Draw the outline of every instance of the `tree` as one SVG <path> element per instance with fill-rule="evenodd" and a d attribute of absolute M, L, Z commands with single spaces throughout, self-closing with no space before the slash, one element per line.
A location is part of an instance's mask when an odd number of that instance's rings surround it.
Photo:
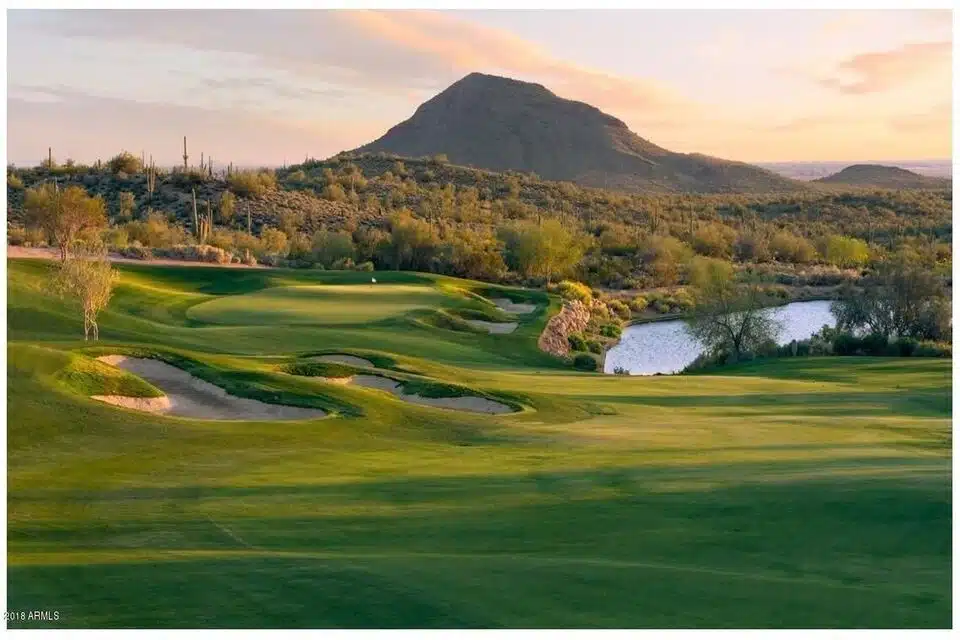
<path fill-rule="evenodd" d="M 265 227 L 261 232 L 260 238 L 264 251 L 268 253 L 274 253 L 281 254 L 285 253 L 288 247 L 288 235 L 283 231 L 269 227 Z"/>
<path fill-rule="evenodd" d="M 550 219 L 540 224 L 530 221 L 519 222 L 501 230 L 501 240 L 504 244 L 508 265 L 527 277 L 536 276 L 544 277 L 549 281 L 556 276 L 565 276 L 581 260 L 585 251 L 584 241 L 573 232 L 568 231 L 558 219 Z"/>
<path fill-rule="evenodd" d="M 328 268 L 336 262 L 348 259 L 353 260 L 356 256 L 356 251 L 351 234 L 344 231 L 334 232 L 322 229 L 314 234 L 312 241 L 312 250 L 314 258 L 317 262 Z"/>
<path fill-rule="evenodd" d="M 54 287 L 61 295 L 77 302 L 82 310 L 84 325 L 84 339 L 88 340 L 92 331 L 94 342 L 99 339 L 98 315 L 108 304 L 111 298 L 114 284 L 119 276 L 106 258 L 105 252 L 101 249 L 97 251 L 80 251 L 64 260 L 55 277 Z"/>
<path fill-rule="evenodd" d="M 106 224 L 107 220 L 105 203 L 101 197 L 90 197 L 83 188 L 74 185 L 61 191 L 56 185 L 44 184 L 36 188 L 28 189 L 25 195 L 24 206 L 28 226 L 42 230 L 50 241 L 60 249 L 61 262 L 65 261 L 72 246 L 81 234 L 100 231 Z"/>
<path fill-rule="evenodd" d="M 408 210 L 401 210 L 391 217 L 390 222 L 391 232 L 390 249 L 390 261 L 394 269 L 429 270 L 439 246 L 439 241 L 435 228 L 428 222 L 414 218 Z"/>
<path fill-rule="evenodd" d="M 837 319 L 837 329 L 853 333 L 868 333 L 886 338 L 897 337 L 938 340 L 949 339 L 951 332 L 951 318 L 950 299 L 941 280 L 921 265 L 911 261 L 902 253 L 889 262 L 881 265 L 877 273 L 866 278 L 857 287 L 849 283 L 841 290 L 838 299 L 830 307 Z"/>
<path fill-rule="evenodd" d="M 772 310 L 765 308 L 765 298 L 758 286 L 738 284 L 735 279 L 732 266 L 724 261 L 708 258 L 695 258 L 691 265 L 691 283 L 695 291 L 696 301 L 692 317 L 686 321 L 686 330 L 692 337 L 703 345 L 707 352 L 717 356 L 725 356 L 731 361 L 737 361 L 764 345 L 776 340 L 782 328 L 775 319 Z"/>
<path fill-rule="evenodd" d="M 472 230 L 468 228 L 457 231 L 447 242 L 446 249 L 448 254 L 447 258 L 453 274 L 461 277 L 491 281 L 501 278 L 507 271 L 501 252 L 502 247 L 495 237 L 487 230 Z"/>
<path fill-rule="evenodd" d="M 831 235 L 824 239 L 821 253 L 826 261 L 840 267 L 859 267 L 865 264 L 869 258 L 869 247 L 864 241 L 854 238 L 837 235 Z"/>

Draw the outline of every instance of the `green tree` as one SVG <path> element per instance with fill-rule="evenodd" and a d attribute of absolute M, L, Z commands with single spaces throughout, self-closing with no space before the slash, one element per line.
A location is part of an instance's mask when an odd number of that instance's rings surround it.
<path fill-rule="evenodd" d="M 840 267 L 859 267 L 865 265 L 869 258 L 869 248 L 865 241 L 854 238 L 838 235 L 830 235 L 823 240 L 821 253 L 826 261 Z"/>
<path fill-rule="evenodd" d="M 356 258 L 356 249 L 351 234 L 344 231 L 336 232 L 321 229 L 312 237 L 312 250 L 314 259 L 320 264 L 327 268 L 339 261 Z"/>
<path fill-rule="evenodd" d="M 501 239 L 504 244 L 508 265 L 523 275 L 529 277 L 537 276 L 546 278 L 549 282 L 552 278 L 566 276 L 582 258 L 585 252 L 585 243 L 583 238 L 565 228 L 558 219 L 549 219 L 540 224 L 529 221 L 518 222 L 501 230 Z"/>
<path fill-rule="evenodd" d="M 132 192 L 124 191 L 119 193 L 118 198 L 118 218 L 121 220 L 128 220 L 132 218 L 135 207 L 135 197 Z"/>
<path fill-rule="evenodd" d="M 731 263 L 716 259 L 697 257 L 691 262 L 690 279 L 695 292 L 696 302 L 692 317 L 686 321 L 686 331 L 715 357 L 725 356 L 729 361 L 738 361 L 747 354 L 775 340 L 781 330 L 772 310 L 765 307 L 766 300 L 758 286 L 737 284 Z"/>
<path fill-rule="evenodd" d="M 24 207 L 28 227 L 42 230 L 49 241 L 60 249 L 61 262 L 65 261 L 72 246 L 82 234 L 97 234 L 107 225 L 106 204 L 101 197 L 90 197 L 82 187 L 72 186 L 61 190 L 56 185 L 44 184 L 36 188 L 28 189 L 25 194 Z"/>
<path fill-rule="evenodd" d="M 108 304 L 112 295 L 113 287 L 119 276 L 107 259 L 105 254 L 102 250 L 88 253 L 81 250 L 66 258 L 55 275 L 54 288 L 63 296 L 76 302 L 82 311 L 84 326 L 84 339 L 89 340 L 91 333 L 94 341 L 99 339 L 98 315 Z"/>

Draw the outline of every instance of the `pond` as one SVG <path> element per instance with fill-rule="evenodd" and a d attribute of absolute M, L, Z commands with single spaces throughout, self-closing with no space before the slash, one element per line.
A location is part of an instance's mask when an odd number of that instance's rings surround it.
<path fill-rule="evenodd" d="M 604 373 L 612 373 L 618 367 L 628 370 L 632 375 L 676 374 L 693 361 L 703 350 L 702 346 L 687 334 L 682 320 L 670 320 L 633 325 L 624 329 L 620 342 L 607 352 L 604 367 Z M 793 302 L 775 309 L 775 313 L 783 328 L 777 341 L 782 344 L 808 338 L 819 331 L 824 324 L 835 326 L 836 319 L 830 311 L 830 301 Z"/>

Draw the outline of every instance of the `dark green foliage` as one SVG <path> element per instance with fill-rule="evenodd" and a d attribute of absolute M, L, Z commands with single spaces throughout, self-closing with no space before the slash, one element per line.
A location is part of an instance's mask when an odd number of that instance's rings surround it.
<path fill-rule="evenodd" d="M 583 371 L 596 371 L 598 367 L 597 361 L 591 354 L 581 353 L 574 356 L 573 363 L 574 368 Z"/>
<path fill-rule="evenodd" d="M 611 338 L 619 338 L 622 333 L 622 329 L 620 325 L 614 324 L 605 324 L 600 327 L 600 335 Z"/>
<path fill-rule="evenodd" d="M 595 354 L 601 354 L 603 350 L 603 344 L 596 340 L 586 340 L 586 346 L 588 351 Z"/>
<path fill-rule="evenodd" d="M 568 336 L 568 341 L 570 348 L 574 351 L 578 351 L 582 352 L 587 351 L 587 342 L 581 334 L 577 333 L 573 333 Z"/>

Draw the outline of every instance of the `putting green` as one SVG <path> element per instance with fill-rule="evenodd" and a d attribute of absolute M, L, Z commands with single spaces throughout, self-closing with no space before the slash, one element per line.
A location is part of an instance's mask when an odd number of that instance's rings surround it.
<path fill-rule="evenodd" d="M 221 297 L 190 307 L 186 316 L 192 320 L 214 324 L 247 325 L 355 324 L 372 322 L 403 315 L 414 310 L 435 307 L 450 303 L 453 297 L 428 286 L 379 284 L 360 285 L 325 285 L 276 287 L 247 294 Z"/>

